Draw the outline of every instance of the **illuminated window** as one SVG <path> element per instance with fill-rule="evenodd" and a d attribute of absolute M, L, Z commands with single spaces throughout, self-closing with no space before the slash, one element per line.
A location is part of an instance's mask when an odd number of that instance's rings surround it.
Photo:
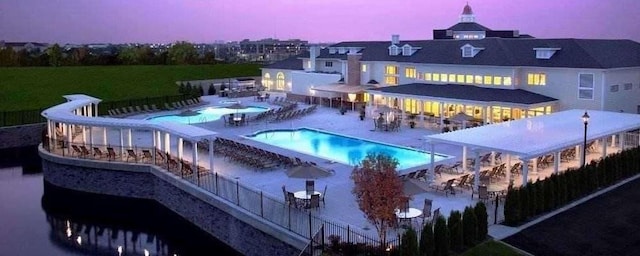
<path fill-rule="evenodd" d="M 483 78 L 484 77 L 478 75 L 474 76 L 474 83 L 478 84 L 482 84 L 483 80 Z"/>
<path fill-rule="evenodd" d="M 385 83 L 389 85 L 397 85 L 398 83 L 398 77 L 396 76 L 385 76 Z"/>
<path fill-rule="evenodd" d="M 363 72 L 367 72 L 367 65 L 366 64 L 362 64 L 361 67 L 361 71 Z"/>
<path fill-rule="evenodd" d="M 385 69 L 385 74 L 390 75 L 397 75 L 398 73 L 398 67 L 396 66 L 391 65 L 387 65 Z"/>
<path fill-rule="evenodd" d="M 530 85 L 546 85 L 546 74 L 542 73 L 529 73 L 527 76 L 527 84 Z"/>
<path fill-rule="evenodd" d="M 465 83 L 465 79 L 464 75 L 458 74 L 457 77 L 457 83 Z"/>
<path fill-rule="evenodd" d="M 269 73 L 265 73 L 262 81 L 263 85 L 264 86 L 268 89 L 271 90 L 273 85 L 273 81 L 271 80 L 270 75 Z"/>
<path fill-rule="evenodd" d="M 432 73 L 425 73 L 424 75 L 424 79 L 427 81 L 431 81 L 432 79 Z"/>
<path fill-rule="evenodd" d="M 492 77 L 493 76 L 484 76 L 484 83 L 485 85 L 489 85 L 493 84 Z"/>
<path fill-rule="evenodd" d="M 406 67 L 405 70 L 405 77 L 410 78 L 414 78 L 415 80 L 416 76 L 416 69 L 413 67 Z"/>
<path fill-rule="evenodd" d="M 466 83 L 471 84 L 473 83 L 473 76 L 471 75 L 466 75 Z"/>
<path fill-rule="evenodd" d="M 503 77 L 503 85 L 507 86 L 511 86 L 512 84 L 512 78 L 510 77 Z"/>
<path fill-rule="evenodd" d="M 285 90 L 285 77 L 284 73 L 280 72 L 277 73 L 276 82 L 276 89 L 279 90 Z"/>
<path fill-rule="evenodd" d="M 440 74 L 436 73 L 434 73 L 433 76 L 433 81 L 439 81 L 440 79 Z"/>
<path fill-rule="evenodd" d="M 447 74 L 440 74 L 440 79 L 442 82 L 446 82 L 448 81 L 447 76 Z"/>
<path fill-rule="evenodd" d="M 592 74 L 579 74 L 578 96 L 579 99 L 593 99 L 594 91 L 594 75 Z"/>
<path fill-rule="evenodd" d="M 456 75 L 454 74 L 449 74 L 448 77 L 449 82 L 455 82 L 456 80 Z"/>
<path fill-rule="evenodd" d="M 502 85 L 502 77 L 498 76 L 494 76 L 493 79 L 493 84 L 496 85 Z"/>

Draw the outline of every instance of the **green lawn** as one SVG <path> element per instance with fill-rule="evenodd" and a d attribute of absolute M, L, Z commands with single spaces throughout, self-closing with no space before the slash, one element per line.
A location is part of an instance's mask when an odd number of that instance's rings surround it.
<path fill-rule="evenodd" d="M 0 68 L 0 111 L 6 111 L 32 109 L 48 107 L 63 102 L 62 95 L 80 93 L 87 94 L 105 100 L 115 100 L 179 94 L 174 81 L 185 80 L 214 79 L 231 77 L 256 76 L 260 75 L 259 65 L 249 64 L 222 64 L 220 65 L 159 66 L 90 66 L 68 67 L 35 67 L 13 68 Z"/>
<path fill-rule="evenodd" d="M 488 255 L 501 256 L 520 256 L 520 254 L 508 246 L 500 242 L 494 241 L 489 241 L 478 245 L 461 254 L 463 256 L 484 256 Z"/>

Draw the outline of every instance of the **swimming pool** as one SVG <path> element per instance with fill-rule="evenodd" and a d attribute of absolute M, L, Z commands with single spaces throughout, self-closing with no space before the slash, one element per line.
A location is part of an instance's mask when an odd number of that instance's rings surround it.
<path fill-rule="evenodd" d="M 151 121 L 158 122 L 177 122 L 187 124 L 201 123 L 214 121 L 220 119 L 224 115 L 233 113 L 237 113 L 241 114 L 244 113 L 249 115 L 258 113 L 263 112 L 268 110 L 268 108 L 250 106 L 242 109 L 233 109 L 222 107 L 209 107 L 197 110 L 194 109 L 195 113 L 183 115 L 179 114 L 175 114 L 158 116 L 151 117 L 146 119 Z"/>
<path fill-rule="evenodd" d="M 307 128 L 300 128 L 292 130 L 272 130 L 262 131 L 245 137 L 268 144 L 287 149 L 311 155 L 354 166 L 359 164 L 369 152 L 380 153 L 385 153 L 397 159 L 399 163 L 397 169 L 400 170 L 430 163 L 430 153 L 415 149 L 376 142 Z M 434 154 L 434 161 L 440 161 L 449 157 L 444 155 Z"/>

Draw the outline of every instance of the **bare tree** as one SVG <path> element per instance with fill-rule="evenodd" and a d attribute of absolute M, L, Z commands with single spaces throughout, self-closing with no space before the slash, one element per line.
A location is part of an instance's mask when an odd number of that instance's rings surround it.
<path fill-rule="evenodd" d="M 385 154 L 369 153 L 362 161 L 360 165 L 355 167 L 351 174 L 351 178 L 355 184 L 352 192 L 355 196 L 359 206 L 370 223 L 374 225 L 378 233 L 381 244 L 385 246 L 387 229 L 396 226 L 396 219 L 395 210 L 400 207 L 405 197 L 403 193 L 401 179 L 397 176 L 396 169 L 398 163 L 397 159 L 391 157 Z"/>

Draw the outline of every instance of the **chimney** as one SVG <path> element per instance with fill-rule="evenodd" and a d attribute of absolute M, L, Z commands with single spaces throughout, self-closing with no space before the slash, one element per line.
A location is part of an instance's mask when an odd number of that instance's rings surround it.
<path fill-rule="evenodd" d="M 308 71 L 314 72 L 315 70 L 316 72 L 316 56 L 317 58 L 320 54 L 320 50 L 319 46 L 315 45 L 311 45 L 313 46 L 310 46 L 309 51 L 310 56 L 309 59 L 309 65 L 304 68 Z"/>
<path fill-rule="evenodd" d="M 400 41 L 399 43 L 399 35 L 395 34 L 393 36 L 392 34 L 391 44 L 398 45 L 399 45 Z"/>
<path fill-rule="evenodd" d="M 361 64 L 360 60 L 362 56 L 361 54 L 355 53 L 353 54 L 348 54 L 347 57 L 347 68 L 346 81 L 345 81 L 347 85 L 360 85 L 361 83 L 361 72 L 360 67 L 361 69 Z"/>

